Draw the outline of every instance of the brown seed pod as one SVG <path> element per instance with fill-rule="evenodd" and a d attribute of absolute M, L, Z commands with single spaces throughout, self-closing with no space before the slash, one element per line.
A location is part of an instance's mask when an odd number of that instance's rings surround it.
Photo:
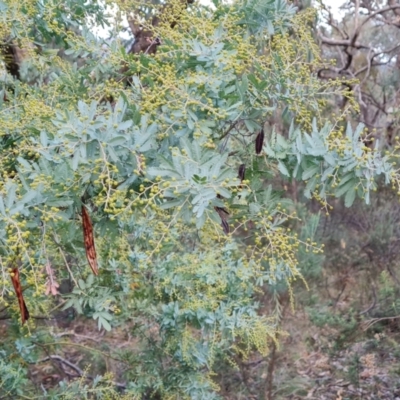
<path fill-rule="evenodd" d="M 256 154 L 260 154 L 262 150 L 264 142 L 264 129 L 262 129 L 258 134 L 256 138 L 255 144 L 255 148 Z"/>
<path fill-rule="evenodd" d="M 238 172 L 238 178 L 239 178 L 241 182 L 245 179 L 245 173 L 246 169 L 245 164 L 241 164 L 239 167 Z"/>
<path fill-rule="evenodd" d="M 226 220 L 221 219 L 221 225 L 225 234 L 229 234 L 230 231 L 229 226 L 229 225 Z"/>
<path fill-rule="evenodd" d="M 221 225 L 225 234 L 229 234 L 230 230 L 229 228 L 229 224 L 227 223 L 226 219 L 229 215 L 229 212 L 224 208 L 215 206 L 214 208 L 220 217 L 221 219 Z"/>
<path fill-rule="evenodd" d="M 84 242 L 87 259 L 92 270 L 95 275 L 98 275 L 99 271 L 98 269 L 97 258 L 95 247 L 92 224 L 86 207 L 82 204 L 82 220 L 83 230 Z"/>
<path fill-rule="evenodd" d="M 19 276 L 19 272 L 18 268 L 13 268 L 11 277 L 15 292 L 18 300 L 21 316 L 22 324 L 23 324 L 29 319 L 30 315 L 24 300 Z"/>

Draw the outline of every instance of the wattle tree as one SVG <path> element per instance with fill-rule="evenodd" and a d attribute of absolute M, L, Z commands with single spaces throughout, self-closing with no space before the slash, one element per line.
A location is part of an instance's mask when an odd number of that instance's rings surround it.
<path fill-rule="evenodd" d="M 279 313 L 265 314 L 258 299 L 280 285 L 287 285 L 291 297 L 293 280 L 302 279 L 308 264 L 323 251 L 314 238 L 318 214 L 301 221 L 297 213 L 303 200 L 292 197 L 288 187 L 298 181 L 306 198 L 317 199 L 323 212 L 330 212 L 330 199 L 341 196 L 349 207 L 358 196 L 368 202 L 379 175 L 397 189 L 400 175 L 393 167 L 393 155 L 384 155 L 363 145 L 363 126 L 346 125 L 346 114 L 334 117 L 325 112 L 333 96 L 347 96 L 349 113 L 356 112 L 356 105 L 342 80 L 319 81 L 317 73 L 324 65 L 309 27 L 316 14 L 311 8 L 297 14 L 296 8 L 282 0 L 253 0 L 228 3 L 216 0 L 209 6 L 176 0 L 162 4 L 123 0 L 100 2 L 90 0 L 42 1 L 2 0 L 0 6 L 2 65 L 0 100 L 0 317 L 5 328 L 0 347 L 1 398 L 127 398 L 132 399 L 223 398 L 217 376 L 219 365 L 231 366 L 257 352 L 264 355 L 279 341 Z M 83 345 L 76 341 L 84 335 L 65 329 L 69 319 L 89 326 L 94 319 L 105 338 Z M 50 382 L 37 369 L 45 366 L 52 370 Z M 71 346 L 85 356 L 78 361 L 70 355 Z M 130 42 L 123 41 L 123 31 L 133 34 Z"/>

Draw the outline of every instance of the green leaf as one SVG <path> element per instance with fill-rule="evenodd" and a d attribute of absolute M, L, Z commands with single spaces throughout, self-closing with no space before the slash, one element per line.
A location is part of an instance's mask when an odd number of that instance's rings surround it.
<path fill-rule="evenodd" d="M 67 207 L 73 204 L 73 200 L 65 200 L 59 199 L 61 200 L 48 200 L 46 204 L 50 207 Z"/>
<path fill-rule="evenodd" d="M 80 159 L 80 153 L 79 151 L 75 151 L 75 152 L 72 159 L 71 166 L 74 171 L 76 171 L 78 167 Z"/>
<path fill-rule="evenodd" d="M 108 141 L 108 144 L 112 146 L 118 146 L 126 143 L 127 141 L 127 140 L 126 136 L 120 135 L 116 135 L 118 136 L 115 136 Z"/>
<path fill-rule="evenodd" d="M 280 161 L 278 161 L 278 168 L 279 170 L 282 174 L 287 176 L 290 177 L 290 174 L 286 166 Z"/>
<path fill-rule="evenodd" d="M 28 203 L 35 198 L 36 198 L 37 194 L 38 193 L 34 190 L 31 190 L 22 197 L 19 201 L 19 203 L 24 204 Z"/>
<path fill-rule="evenodd" d="M 346 207 L 350 207 L 353 203 L 355 199 L 356 195 L 356 188 L 352 188 L 354 189 L 349 189 L 346 194 L 345 199 L 345 205 Z"/>
<path fill-rule="evenodd" d="M 311 198 L 311 193 L 314 191 L 317 184 L 319 182 L 316 176 L 313 176 L 308 182 L 305 188 L 304 193 L 307 198 Z"/>
<path fill-rule="evenodd" d="M 250 203 L 249 205 L 249 209 L 250 213 L 254 215 L 261 211 L 261 205 L 257 203 Z"/>
<path fill-rule="evenodd" d="M 4 217 L 6 214 L 4 204 L 2 195 L 0 195 L 0 212 Z"/>
<path fill-rule="evenodd" d="M 100 331 L 102 327 L 103 328 L 107 331 L 111 331 L 112 328 L 111 327 L 110 323 L 104 318 L 100 316 L 98 319 L 98 327 Z"/>
<path fill-rule="evenodd" d="M 6 208 L 11 208 L 13 204 L 16 199 L 16 191 L 17 187 L 15 184 L 11 183 L 7 184 L 7 193 L 6 204 Z"/>
<path fill-rule="evenodd" d="M 200 217 L 196 218 L 196 227 L 197 229 L 201 229 L 203 226 L 206 220 L 206 215 L 204 212 Z"/>
<path fill-rule="evenodd" d="M 354 188 L 356 185 L 356 180 L 352 179 L 338 187 L 335 191 L 335 195 L 336 197 L 340 197 L 344 194 L 348 192 L 349 190 L 354 192 Z"/>
<path fill-rule="evenodd" d="M 180 199 L 171 201 L 167 201 L 159 205 L 160 208 L 163 209 L 169 209 L 175 207 L 177 207 L 181 205 L 185 202 L 186 198 L 182 198 Z"/>
<path fill-rule="evenodd" d="M 327 153 L 324 155 L 324 159 L 331 167 L 335 167 L 337 165 L 337 161 L 331 153 Z"/>
<path fill-rule="evenodd" d="M 78 281 L 79 288 L 83 290 L 87 289 L 86 288 L 86 285 L 84 280 L 80 278 Z"/>
<path fill-rule="evenodd" d="M 203 190 L 194 197 L 192 201 L 192 204 L 195 204 L 201 201 L 203 202 L 212 200 L 212 199 L 216 198 L 216 193 L 214 189 L 212 188 L 207 188 Z"/>
<path fill-rule="evenodd" d="M 129 120 L 122 122 L 118 125 L 117 129 L 118 131 L 130 129 L 129 128 L 133 125 L 133 121 L 132 120 Z"/>
<path fill-rule="evenodd" d="M 319 165 L 312 165 L 305 170 L 303 171 L 302 178 L 304 180 L 308 180 L 319 172 L 321 168 L 322 167 L 318 164 Z"/>
<path fill-rule="evenodd" d="M 45 131 L 41 131 L 40 134 L 40 140 L 43 147 L 47 147 L 48 142 L 48 138 L 46 133 Z"/>
<path fill-rule="evenodd" d="M 28 161 L 21 157 L 18 157 L 17 160 L 23 167 L 24 165 L 25 170 L 28 171 L 32 171 L 32 167 L 30 163 Z"/>
<path fill-rule="evenodd" d="M 232 195 L 230 191 L 225 188 L 221 186 L 217 188 L 216 189 L 218 193 L 219 191 L 219 194 L 223 197 L 227 199 L 231 198 Z"/>

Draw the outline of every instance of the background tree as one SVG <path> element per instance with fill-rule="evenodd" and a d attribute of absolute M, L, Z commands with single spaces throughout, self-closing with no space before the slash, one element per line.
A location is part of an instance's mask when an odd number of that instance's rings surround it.
<path fill-rule="evenodd" d="M 398 88 L 399 29 L 398 18 L 400 10 L 400 4 L 391 0 L 379 2 L 357 0 L 345 2 L 341 8 L 343 17 L 334 16 L 328 6 L 323 6 L 322 17 L 323 24 L 319 27 L 319 38 L 323 54 L 330 59 L 335 60 L 335 64 L 319 72 L 321 78 L 344 77 L 355 80 L 349 86 L 354 93 L 360 108 L 360 113 L 353 117 L 367 125 L 371 138 L 380 139 L 382 146 L 392 149 L 397 143 L 396 138 L 398 131 L 398 116 L 396 111 L 398 104 Z"/>
<path fill-rule="evenodd" d="M 397 379 L 399 362 L 398 351 L 399 315 L 397 308 L 399 266 L 397 219 L 398 198 L 393 191 L 385 189 L 383 181 L 378 180 L 377 196 L 366 206 L 357 201 L 353 209 L 346 209 L 340 201 L 331 201 L 333 209 L 328 216 L 322 215 L 316 235 L 325 246 L 325 256 L 313 259 L 304 274 L 311 290 L 307 291 L 300 286 L 296 287 L 297 300 L 295 314 L 287 306 L 287 292 L 285 288 L 276 291 L 269 287 L 261 303 L 268 310 L 274 309 L 277 297 L 281 311 L 281 324 L 291 335 L 281 340 L 281 347 L 270 352 L 269 357 L 241 366 L 248 376 L 255 377 L 258 388 L 268 381 L 270 398 L 294 398 L 355 397 L 392 399 L 400 394 Z M 338 26 L 346 34 L 340 38 L 352 37 L 354 24 L 362 24 L 366 17 L 378 18 L 380 13 L 388 15 L 387 7 L 397 4 L 382 2 L 344 2 L 340 12 L 323 7 L 320 15 L 312 24 L 324 58 L 334 63 L 320 70 L 319 75 L 322 80 L 344 76 L 351 79 L 343 83 L 343 88 L 351 90 L 361 112 L 349 111 L 346 97 L 331 97 L 323 111 L 327 115 L 340 115 L 352 123 L 364 121 L 368 128 L 364 130 L 364 151 L 370 151 L 376 146 L 395 156 L 398 150 L 393 109 L 398 82 L 395 61 L 396 30 L 392 30 L 391 25 L 394 21 L 383 23 L 379 18 L 372 25 L 364 24 L 357 39 L 363 46 L 347 48 L 338 37 Z M 288 187 L 292 198 L 298 199 L 308 210 L 315 210 L 318 206 L 315 201 L 308 203 L 301 198 L 302 185 L 293 183 Z M 383 50 L 372 63 L 368 72 L 356 64 L 366 59 L 366 53 L 374 54 Z M 340 71 L 348 55 L 353 56 L 347 70 Z M 340 7 L 341 3 L 325 2 L 331 5 Z"/>

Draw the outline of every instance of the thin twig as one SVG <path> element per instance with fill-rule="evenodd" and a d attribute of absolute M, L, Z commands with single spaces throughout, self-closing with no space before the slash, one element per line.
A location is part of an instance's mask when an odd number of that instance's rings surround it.
<path fill-rule="evenodd" d="M 361 314 L 358 315 L 363 315 L 367 313 L 374 308 L 377 302 L 377 297 L 376 292 L 375 285 L 376 284 L 372 283 L 373 297 L 373 301 L 371 305 L 365 310 L 359 313 Z"/>
<path fill-rule="evenodd" d="M 85 374 L 83 370 L 76 365 L 62 357 L 57 355 L 49 355 L 49 356 L 37 361 L 37 363 L 40 363 L 45 362 L 51 360 L 56 360 L 67 366 L 75 371 L 78 375 L 78 377 L 82 377 L 84 376 L 89 379 L 91 380 L 95 379 L 92 376 Z M 127 384 L 113 381 L 112 384 L 119 388 L 125 389 Z"/>
<path fill-rule="evenodd" d="M 94 338 L 89 336 L 83 335 L 78 334 L 73 331 L 66 331 L 68 332 L 63 332 L 56 334 L 53 335 L 54 338 L 58 338 L 66 336 L 73 336 L 78 338 L 90 340 L 98 343 L 100 340 Z"/>
<path fill-rule="evenodd" d="M 365 331 L 367 330 L 375 324 L 382 321 L 386 320 L 390 320 L 399 319 L 400 317 L 400 315 L 396 315 L 398 316 L 387 317 L 379 318 L 374 318 L 370 320 L 363 322 L 364 330 Z"/>

